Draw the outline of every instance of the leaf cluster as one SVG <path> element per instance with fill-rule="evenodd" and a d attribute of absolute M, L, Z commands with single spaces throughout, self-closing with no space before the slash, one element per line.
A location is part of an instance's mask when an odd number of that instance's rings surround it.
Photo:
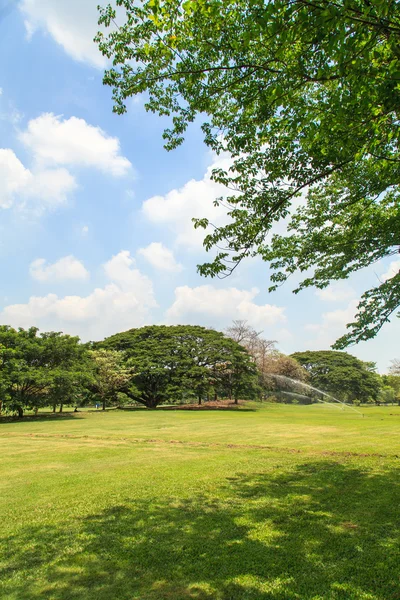
<path fill-rule="evenodd" d="M 113 88 L 114 109 L 118 114 L 126 111 L 126 99 L 135 94 L 145 94 L 147 110 L 171 118 L 171 127 L 163 133 L 167 150 L 182 144 L 187 126 L 201 114 L 205 143 L 217 153 L 228 152 L 232 158 L 231 168 L 214 170 L 213 179 L 226 186 L 228 197 L 223 200 L 229 216 L 226 226 L 216 227 L 206 219 L 197 219 L 194 226 L 206 229 L 205 248 L 216 249 L 216 257 L 198 268 L 202 275 L 226 277 L 248 256 L 260 255 L 272 268 L 271 291 L 297 272 L 304 274 L 295 292 L 310 286 L 325 288 L 331 281 L 348 277 L 351 273 L 399 252 L 400 206 L 399 106 L 400 102 L 400 6 L 397 1 L 331 0 L 149 0 L 143 3 L 121 0 L 115 1 L 124 17 L 114 28 L 116 13 L 112 5 L 100 10 L 100 25 L 113 28 L 96 36 L 101 52 L 112 60 L 112 67 L 105 72 L 104 82 Z M 349 332 L 336 343 L 337 349 L 374 336 L 400 304 L 400 273 L 363 294 L 355 321 L 349 325 Z M 277 233 L 275 224 L 282 221 L 288 224 L 285 233 Z"/>

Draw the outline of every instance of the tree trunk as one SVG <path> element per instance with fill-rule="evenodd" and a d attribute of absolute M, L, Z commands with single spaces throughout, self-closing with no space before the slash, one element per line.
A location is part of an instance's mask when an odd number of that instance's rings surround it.
<path fill-rule="evenodd" d="M 155 409 L 157 406 L 158 402 L 156 398 L 148 398 L 146 401 L 146 407 L 150 409 Z"/>
<path fill-rule="evenodd" d="M 56 413 L 56 409 L 57 405 L 56 403 L 53 404 L 53 408 L 52 412 L 55 413 Z"/>
<path fill-rule="evenodd" d="M 238 403 L 238 398 L 235 397 L 234 402 L 235 405 L 239 404 Z"/>
<path fill-rule="evenodd" d="M 198 396 L 198 405 L 201 405 L 202 404 L 202 400 L 201 396 Z"/>
<path fill-rule="evenodd" d="M 37 416 L 38 414 L 38 407 L 35 407 L 34 411 L 34 415 Z"/>
<path fill-rule="evenodd" d="M 60 404 L 59 413 L 61 413 L 63 412 L 63 403 Z"/>
<path fill-rule="evenodd" d="M 24 414 L 23 408 L 20 406 L 17 407 L 18 417 L 20 419 L 22 419 Z"/>
<path fill-rule="evenodd" d="M 106 407 L 106 399 L 103 399 L 102 406 L 102 410 L 105 411 Z"/>
<path fill-rule="evenodd" d="M 218 394 L 219 393 L 215 392 L 214 397 L 214 401 L 218 401 Z"/>

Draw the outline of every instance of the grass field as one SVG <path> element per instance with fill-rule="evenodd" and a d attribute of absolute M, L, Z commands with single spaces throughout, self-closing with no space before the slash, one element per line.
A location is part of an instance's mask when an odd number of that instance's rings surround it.
<path fill-rule="evenodd" d="M 0 424 L 0 598 L 10 600 L 248 600 L 345 600 L 400 600 L 400 409 L 396 407 L 363 407 L 365 418 L 351 411 L 329 406 L 250 405 L 238 411 L 131 411 L 90 412 Z"/>

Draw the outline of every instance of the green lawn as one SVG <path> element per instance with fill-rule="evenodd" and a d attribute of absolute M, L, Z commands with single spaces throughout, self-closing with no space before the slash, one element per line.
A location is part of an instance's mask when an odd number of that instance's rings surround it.
<path fill-rule="evenodd" d="M 301 406 L 247 405 L 246 410 L 197 412 L 181 411 L 84 412 L 53 418 L 0 423 L 0 598 L 10 600 L 190 600 L 267 600 L 344 599 L 381 600 L 400 599 L 400 407 L 370 407 L 361 409 L 365 416 L 326 405 Z"/>

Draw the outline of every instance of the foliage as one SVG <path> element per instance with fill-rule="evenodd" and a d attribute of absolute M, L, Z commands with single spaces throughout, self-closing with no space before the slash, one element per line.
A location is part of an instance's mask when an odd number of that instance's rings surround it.
<path fill-rule="evenodd" d="M 258 254 L 273 267 L 271 291 L 297 271 L 307 275 L 294 291 L 313 286 L 321 288 L 398 251 L 400 223 L 399 193 L 400 5 L 396 0 L 365 2 L 358 0 L 303 0 L 263 2 L 259 0 L 149 0 L 138 4 L 128 0 L 116 0 L 118 15 L 111 6 L 101 9 L 100 25 L 112 28 L 108 35 L 99 33 L 96 39 L 103 54 L 114 61 L 105 73 L 103 82 L 113 88 L 114 112 L 124 113 L 128 97 L 145 92 L 147 110 L 172 118 L 172 127 L 164 132 L 167 150 L 182 144 L 187 127 L 199 114 L 205 121 L 202 126 L 206 144 L 217 153 L 227 151 L 232 157 L 231 169 L 214 171 L 214 179 L 234 191 L 223 203 L 231 218 L 225 226 L 210 230 L 208 219 L 198 219 L 195 226 L 207 229 L 205 248 L 222 247 L 213 261 L 199 266 L 201 274 L 227 276 L 245 257 Z M 374 336 L 400 304 L 400 272 L 362 295 L 356 320 L 336 343 L 337 349 Z M 289 217 L 288 229 L 281 235 L 274 230 L 274 224 Z"/>
<path fill-rule="evenodd" d="M 390 374 L 388 375 L 383 375 L 382 377 L 382 381 L 384 385 L 390 387 L 393 391 L 394 392 L 395 398 L 399 403 L 400 401 L 400 375 L 394 375 Z"/>
<path fill-rule="evenodd" d="M 386 404 L 390 403 L 394 403 L 396 399 L 396 393 L 392 386 L 386 385 L 381 388 L 378 397 L 378 401 L 383 403 Z"/>
<path fill-rule="evenodd" d="M 99 397 L 101 401 L 103 410 L 105 410 L 107 404 L 113 401 L 118 403 L 118 393 L 126 388 L 132 377 L 133 373 L 133 369 L 126 366 L 126 361 L 123 353 L 116 350 L 109 350 L 100 348 L 95 350 L 90 350 L 90 356 L 94 363 L 95 367 L 92 388 Z"/>
<path fill-rule="evenodd" d="M 17 413 L 22 418 L 24 410 L 29 409 L 37 410 L 42 406 L 50 403 L 54 405 L 73 403 L 81 390 L 90 379 L 89 367 L 85 357 L 85 350 L 79 343 L 79 338 L 52 332 L 38 335 L 38 328 L 32 327 L 27 330 L 21 328 L 16 330 L 8 326 L 0 326 L 0 388 L 3 400 L 3 407 L 6 412 Z"/>
<path fill-rule="evenodd" d="M 315 387 L 331 394 L 339 400 L 353 402 L 357 400 L 363 402 L 377 399 L 381 384 L 379 375 L 370 371 L 362 361 L 345 352 L 329 351 L 309 351 L 305 352 L 298 352 L 291 355 L 309 374 L 310 383 Z"/>
<path fill-rule="evenodd" d="M 263 389 L 263 395 L 270 398 L 273 393 L 276 402 L 282 401 L 287 402 L 293 398 L 303 401 L 311 402 L 311 398 L 307 401 L 303 390 L 300 385 L 301 394 L 292 393 L 293 387 L 298 388 L 292 381 L 288 382 L 286 378 L 300 382 L 307 382 L 309 378 L 309 373 L 293 358 L 276 351 L 266 357 L 259 369 L 262 389 Z M 291 394 L 282 394 L 283 389 L 287 392 L 291 392 Z"/>
<path fill-rule="evenodd" d="M 217 393 L 229 390 L 236 399 L 239 392 L 245 397 L 251 392 L 251 379 L 255 370 L 245 349 L 219 332 L 201 327 L 189 326 L 149 326 L 117 334 L 108 338 L 101 344 L 104 348 L 124 351 L 128 363 L 133 369 L 132 384 L 125 389 L 125 393 L 136 401 L 150 408 L 154 408 L 162 402 L 177 401 L 188 395 L 193 395 L 201 402 L 203 397 L 212 389 Z"/>

